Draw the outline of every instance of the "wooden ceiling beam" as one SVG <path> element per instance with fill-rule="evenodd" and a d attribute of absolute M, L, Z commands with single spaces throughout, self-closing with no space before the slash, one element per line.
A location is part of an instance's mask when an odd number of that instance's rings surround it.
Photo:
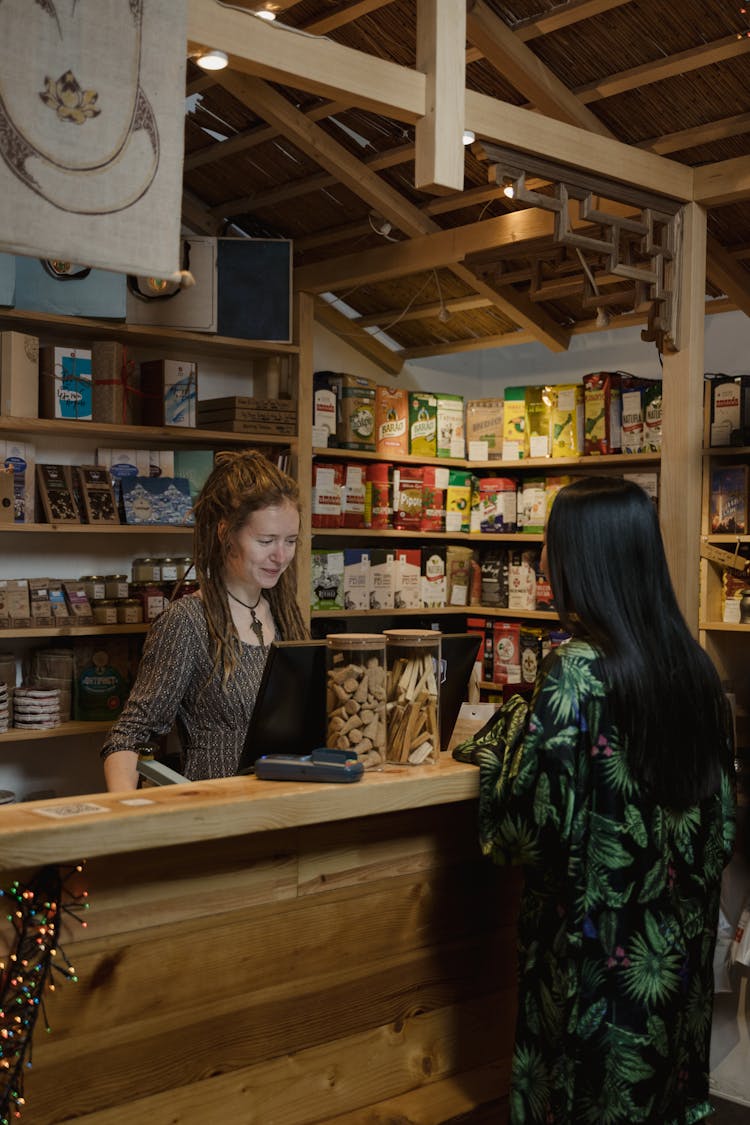
<path fill-rule="evenodd" d="M 500 335 L 449 341 L 436 345 L 430 345 L 423 347 L 404 348 L 399 352 L 405 363 L 413 360 L 451 354 L 511 346 L 519 344 L 534 343 L 533 336 L 527 331 L 519 330 Z M 589 335 L 605 331 L 638 326 L 647 323 L 647 314 L 633 314 L 629 313 L 611 317 L 606 329 L 599 327 L 593 319 L 576 325 L 570 330 L 571 336 Z M 730 300 L 721 299 L 706 302 L 705 310 L 706 316 L 727 312 L 736 311 L 736 307 Z"/>
<path fill-rule="evenodd" d="M 750 156 L 741 156 L 694 169 L 694 198 L 696 202 L 708 208 L 741 202 L 750 198 Z"/>
<path fill-rule="evenodd" d="M 400 353 L 389 348 L 353 320 L 349 318 L 322 298 L 316 298 L 314 308 L 315 320 L 341 338 L 351 347 L 391 375 L 399 374 L 403 366 L 403 359 Z"/>
<path fill-rule="evenodd" d="M 352 322 L 363 328 L 370 327 L 380 327 L 385 331 L 401 322 L 427 319 L 438 317 L 443 309 L 451 313 L 465 312 L 480 308 L 487 308 L 492 306 L 492 302 L 486 298 L 475 296 L 448 298 L 441 302 L 432 302 L 420 305 L 415 305 L 407 309 L 390 309 L 375 313 L 357 317 Z"/>
<path fill-rule="evenodd" d="M 463 189 L 465 159 L 463 141 L 466 74 L 465 76 L 466 0 L 443 0 L 437 5 L 434 0 L 417 0 L 417 24 L 416 67 L 426 75 L 425 112 L 415 125 L 415 158 L 414 181 L 417 190 L 442 194 Z"/>
<path fill-rule="evenodd" d="M 745 315 L 750 316 L 750 272 L 742 265 L 713 237 L 709 236 L 707 242 L 707 258 L 706 271 L 709 281 L 720 289 Z"/>
<path fill-rule="evenodd" d="M 662 155 L 670 152 L 681 151 L 750 132 L 750 112 L 717 120 L 698 126 L 653 138 L 641 142 L 636 146 Z"/>
<path fill-rule="evenodd" d="M 569 0 L 564 4 L 560 4 L 547 14 L 521 22 L 513 28 L 513 34 L 517 36 L 521 42 L 528 42 L 534 39 L 580 22 L 632 2 L 632 0 Z M 472 46 L 466 50 L 466 64 L 483 58 L 481 50 Z"/>
<path fill-rule="evenodd" d="M 273 140 L 280 135 L 278 130 L 266 125 L 260 125 L 242 131 L 224 141 L 213 143 L 185 156 L 184 163 L 184 172 L 198 167 L 234 156 L 259 145 Z M 348 104 L 341 102 L 325 102 L 304 111 L 305 116 L 310 120 L 316 122 L 344 111 L 349 108 Z M 211 86 L 218 85 L 216 74 L 211 79 Z"/>
<path fill-rule="evenodd" d="M 750 48 L 750 39 L 732 35 L 725 38 L 620 72 L 594 82 L 582 85 L 574 90 L 575 95 L 585 104 L 620 94 L 627 91 L 683 74 L 687 71 L 706 67 L 725 60 L 745 54 Z"/>
<path fill-rule="evenodd" d="M 342 4 L 338 9 L 322 17 L 305 24 L 302 29 L 309 34 L 324 35 L 358 19 L 377 11 L 389 5 L 394 0 L 352 0 L 351 3 Z"/>
<path fill-rule="evenodd" d="M 541 113 L 601 135 L 611 137 L 609 129 L 590 111 L 582 103 L 488 6 L 483 0 L 469 0 L 466 21 L 466 32 L 468 40 L 480 49 L 489 63 L 536 107 Z"/>
<path fill-rule="evenodd" d="M 339 178 L 327 172 L 317 175 L 305 177 L 256 194 L 228 201 L 213 208 L 213 213 L 217 215 L 233 215 L 257 211 L 327 188 L 339 182 Z M 404 162 L 403 149 L 408 149 L 413 153 L 413 145 L 406 145 L 363 159 L 362 164 L 375 172 Z"/>
<path fill-rule="evenodd" d="M 508 147 L 544 156 L 548 159 L 612 178 L 612 169 L 621 169 L 629 184 L 686 202 L 692 200 L 693 170 L 673 160 L 638 149 L 609 137 L 599 136 L 562 121 L 552 119 L 467 89 L 466 94 L 466 111 L 467 125 L 478 137 L 491 138 Z"/>
<path fill-rule="evenodd" d="M 303 34 L 271 24 L 250 15 L 217 5 L 211 0 L 188 0 L 188 53 L 196 53 L 209 48 L 220 49 L 228 55 L 230 71 L 251 75 L 305 90 L 330 99 L 350 99 L 352 104 L 373 112 L 413 124 L 425 114 L 426 77 L 417 71 L 339 44 L 329 39 Z"/>
<path fill-rule="evenodd" d="M 392 188 L 322 129 L 310 122 L 283 97 L 267 84 L 257 79 L 225 71 L 220 81 L 228 90 L 281 131 L 306 153 L 364 200 L 376 211 L 409 237 L 440 231 L 438 225 Z M 567 347 L 567 334 L 547 313 L 508 287 L 502 292 L 494 291 L 493 302 L 504 315 L 537 333 L 537 339 L 555 351 Z M 489 285 L 476 279 L 467 268 L 456 265 L 454 270 L 461 279 L 485 296 L 492 296 L 493 290 Z"/>

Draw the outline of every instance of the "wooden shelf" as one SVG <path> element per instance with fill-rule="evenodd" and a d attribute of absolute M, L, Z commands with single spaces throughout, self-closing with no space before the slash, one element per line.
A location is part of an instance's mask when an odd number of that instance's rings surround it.
<path fill-rule="evenodd" d="M 313 539 L 320 537 L 332 537 L 337 539 L 352 538 L 388 539 L 447 540 L 454 541 L 459 540 L 478 545 L 482 543 L 495 542 L 542 543 L 545 537 L 540 533 L 480 533 L 458 532 L 428 532 L 373 528 L 314 528 L 311 529 Z"/>
<path fill-rule="evenodd" d="M 717 622 L 699 622 L 699 629 L 708 632 L 726 632 L 745 633 L 750 634 L 750 624 L 740 624 L 716 621 Z"/>
<path fill-rule="evenodd" d="M 732 446 L 720 446 L 718 447 L 704 447 L 702 451 L 704 457 L 719 457 L 726 458 L 750 456 L 750 446 L 742 446 L 738 447 Z"/>
<path fill-rule="evenodd" d="M 718 543 L 729 543 L 733 544 L 737 543 L 750 542 L 750 536 L 746 535 L 716 534 L 709 533 L 701 537 L 705 542 Z"/>
<path fill-rule="evenodd" d="M 107 721 L 93 721 L 89 722 L 75 721 L 69 721 L 47 730 L 25 730 L 12 728 L 6 732 L 0 733 L 0 744 L 21 741 L 41 741 L 56 738 L 76 736 L 108 731 L 114 723 Z"/>
<path fill-rule="evenodd" d="M 314 447 L 313 455 L 321 458 L 402 463 L 487 470 L 491 469 L 505 472 L 522 471 L 529 469 L 556 469 L 580 467 L 593 468 L 599 466 L 658 465 L 661 458 L 660 453 L 619 454 L 595 456 L 581 456 L 566 458 L 532 458 L 510 461 L 491 460 L 483 461 L 474 461 L 466 459 L 436 458 L 405 454 L 391 456 L 386 453 L 347 450 L 334 447 Z"/>
<path fill-rule="evenodd" d="M 312 619 L 327 618 L 349 618 L 366 617 L 381 618 L 387 616 L 413 616 L 440 615 L 444 616 L 459 615 L 496 617 L 517 620 L 538 620 L 558 622 L 560 618 L 552 611 L 535 610 L 528 611 L 488 606 L 473 606 L 421 607 L 404 609 L 362 610 L 311 610 Z"/>
<path fill-rule="evenodd" d="M 137 624 L 95 625 L 73 626 L 68 625 L 53 627 L 39 627 L 8 629 L 0 629 L 0 643 L 6 640 L 30 638 L 44 638 L 90 636 L 100 636 L 142 634 L 148 632 L 150 626 L 146 622 Z"/>
<path fill-rule="evenodd" d="M 84 340 L 115 340 L 130 346 L 155 347 L 173 352 L 179 349 L 183 359 L 189 359 L 195 354 L 220 354 L 226 357 L 237 357 L 277 355 L 297 355 L 300 349 L 298 345 L 271 341 L 255 341 L 218 336 L 214 334 L 193 332 L 159 326 L 128 325 L 125 321 L 91 318 L 82 318 L 13 309 L 2 309 L 0 319 L 5 326 L 40 335 L 46 334 L 61 342 Z"/>
<path fill-rule="evenodd" d="M 61 523 L 42 524 L 38 523 L 0 523 L 0 533 L 19 533 L 90 534 L 141 535 L 147 534 L 168 535 L 192 535 L 194 528 L 190 526 L 156 525 L 134 525 L 118 524 L 104 525 Z"/>
<path fill-rule="evenodd" d="M 29 419 L 3 416 L 0 420 L 0 432 L 32 436 L 67 437 L 116 441 L 121 445 L 126 435 L 129 444 L 146 445 L 161 443 L 172 445 L 214 445 L 218 444 L 235 445 L 286 445 L 296 449 L 298 440 L 297 436 L 287 436 L 276 434 L 242 434 L 191 427 L 164 426 L 159 427 L 51 419 Z"/>

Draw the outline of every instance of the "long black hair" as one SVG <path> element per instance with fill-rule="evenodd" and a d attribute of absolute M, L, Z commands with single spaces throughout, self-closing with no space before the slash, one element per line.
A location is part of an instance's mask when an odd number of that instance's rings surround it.
<path fill-rule="evenodd" d="M 728 768 L 731 733 L 728 708 L 717 672 L 705 652 L 693 638 L 680 611 L 668 571 L 655 506 L 642 488 L 621 478 L 601 476 L 577 480 L 559 491 L 551 508 L 546 529 L 547 564 L 557 612 L 564 627 L 575 636 L 587 637 L 602 653 L 613 719 L 625 737 L 630 770 L 645 796 L 669 807 L 685 808 L 717 792 L 721 770 Z"/>

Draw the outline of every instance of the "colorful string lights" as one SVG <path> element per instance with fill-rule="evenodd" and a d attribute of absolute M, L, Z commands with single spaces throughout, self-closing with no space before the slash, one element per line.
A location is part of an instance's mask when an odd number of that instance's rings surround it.
<path fill-rule="evenodd" d="M 67 867 L 45 866 L 26 885 L 16 880 L 8 889 L 0 890 L 0 915 L 4 906 L 14 931 L 9 951 L 0 961 L 0 1125 L 9 1125 L 20 1117 L 24 1105 L 24 1070 L 31 1067 L 32 1039 L 38 1015 L 42 1012 L 47 1033 L 50 1029 L 44 1003 L 44 990 L 55 991 L 54 975 L 76 982 L 78 978 L 60 943 L 59 937 L 63 918 L 67 915 L 85 928 L 88 924 L 81 916 L 88 908 L 88 892 L 73 893 L 68 885 L 72 878 L 83 870 L 83 863 Z"/>

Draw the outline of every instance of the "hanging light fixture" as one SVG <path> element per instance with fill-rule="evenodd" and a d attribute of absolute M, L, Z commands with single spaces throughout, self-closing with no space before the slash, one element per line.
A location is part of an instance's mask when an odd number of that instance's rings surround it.
<path fill-rule="evenodd" d="M 464 145 L 467 146 L 473 143 L 476 139 L 475 134 L 472 130 L 464 129 L 462 139 Z"/>
<path fill-rule="evenodd" d="M 218 70 L 226 68 L 229 62 L 228 55 L 223 51 L 216 49 L 212 49 L 197 57 L 196 62 L 202 69 L 210 71 Z"/>

